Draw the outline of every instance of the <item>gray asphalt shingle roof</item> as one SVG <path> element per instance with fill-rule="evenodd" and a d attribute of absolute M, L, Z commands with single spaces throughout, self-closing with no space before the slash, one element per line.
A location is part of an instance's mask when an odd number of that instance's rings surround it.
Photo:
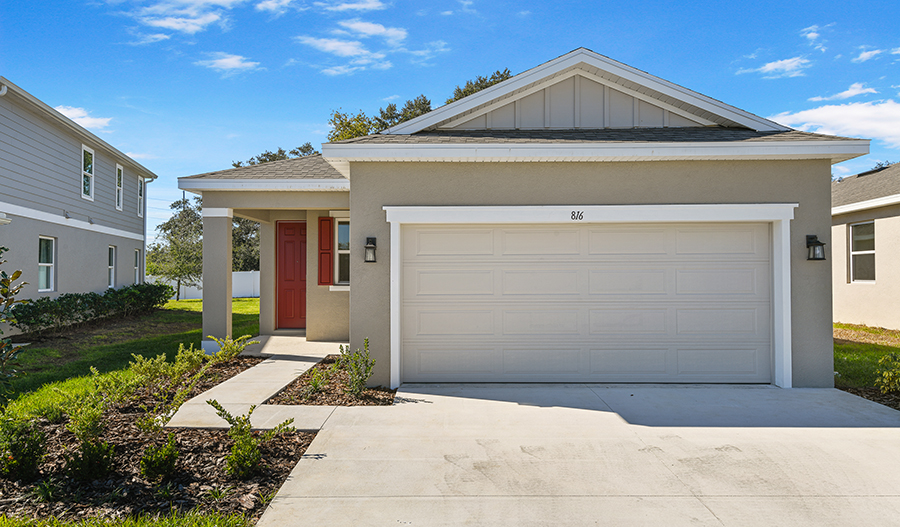
<path fill-rule="evenodd" d="M 840 181 L 832 182 L 832 207 L 836 207 L 883 197 L 900 194 L 900 162 L 883 169 L 865 172 L 844 178 Z"/>
<path fill-rule="evenodd" d="M 179 179 L 265 179 L 346 179 L 343 175 L 323 159 L 319 153 L 315 155 L 271 162 L 237 168 L 222 170 L 184 177 Z"/>
<path fill-rule="evenodd" d="M 421 132 L 409 135 L 395 134 L 378 134 L 335 142 L 330 144 L 396 144 L 400 145 L 431 144 L 568 143 L 635 143 L 658 142 L 732 142 L 783 141 L 841 141 L 858 139 L 794 131 L 758 131 L 742 128 L 708 127 L 688 127 L 682 128 L 591 129 L 555 130 L 481 130 L 467 131 L 445 130 Z"/>

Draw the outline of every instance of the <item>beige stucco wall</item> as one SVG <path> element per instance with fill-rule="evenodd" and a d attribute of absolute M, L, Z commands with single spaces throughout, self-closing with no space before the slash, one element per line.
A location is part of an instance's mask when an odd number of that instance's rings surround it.
<path fill-rule="evenodd" d="M 900 257 L 900 246 L 894 241 L 900 238 L 900 206 L 891 206 L 835 216 L 832 221 L 832 265 L 833 269 L 834 321 L 895 329 L 900 329 L 900 267 L 896 263 Z M 873 220 L 875 224 L 875 240 L 876 282 L 851 282 L 849 271 L 849 224 Z"/>
<path fill-rule="evenodd" d="M 307 324 L 306 335 L 309 340 L 332 341 L 347 341 L 349 337 L 349 293 L 345 291 L 330 291 L 328 286 L 318 286 L 318 216 L 327 215 L 329 210 L 347 210 L 349 206 L 349 192 L 293 192 L 287 191 L 229 192 L 203 192 L 203 207 L 228 208 L 235 209 L 235 215 L 248 217 L 261 222 L 260 227 L 260 334 L 273 334 L 277 328 L 276 263 L 276 222 L 281 221 L 307 221 Z M 225 249 L 217 246 L 214 251 L 220 252 Z"/>
<path fill-rule="evenodd" d="M 366 237 L 378 237 L 377 264 L 365 264 L 359 249 L 351 257 L 351 348 L 362 347 L 364 337 L 370 339 L 371 354 L 377 361 L 371 384 L 390 384 L 390 227 L 381 208 L 386 205 L 576 205 L 712 203 L 799 203 L 791 228 L 793 384 L 799 387 L 833 387 L 833 359 L 831 325 L 831 270 L 828 262 L 806 261 L 805 236 L 813 233 L 830 245 L 830 163 L 824 160 L 802 161 L 783 161 L 604 163 L 351 163 L 351 247 L 363 247 Z"/>

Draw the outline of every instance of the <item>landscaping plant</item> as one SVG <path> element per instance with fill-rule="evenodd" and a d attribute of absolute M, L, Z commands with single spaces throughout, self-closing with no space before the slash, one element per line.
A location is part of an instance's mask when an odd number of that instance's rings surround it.
<path fill-rule="evenodd" d="M 39 466 L 45 454 L 46 436 L 33 422 L 9 418 L 4 416 L 0 420 L 0 475 L 9 478 L 30 481 L 36 478 L 39 473 Z"/>
<path fill-rule="evenodd" d="M 883 394 L 900 391 L 900 353 L 889 353 L 879 359 L 878 363 L 881 368 L 876 371 L 877 377 L 874 385 L 879 388 Z"/>
<path fill-rule="evenodd" d="M 156 482 L 164 480 L 174 473 L 175 468 L 179 453 L 175 444 L 175 434 L 169 433 L 167 442 L 161 446 L 151 445 L 146 448 L 140 462 L 140 470 L 142 477 L 151 482 Z"/>
<path fill-rule="evenodd" d="M 376 361 L 370 358 L 369 349 L 369 341 L 367 337 L 364 341 L 364 347 L 362 350 L 358 349 L 351 353 L 348 348 L 340 347 L 341 364 L 346 370 L 349 377 L 346 388 L 346 392 L 353 395 L 358 395 L 364 392 Z"/>
<path fill-rule="evenodd" d="M 235 417 L 226 410 L 215 400 L 209 400 L 206 402 L 216 410 L 218 415 L 230 425 L 228 434 L 234 442 L 230 453 L 226 458 L 226 473 L 239 479 L 247 479 L 254 475 L 259 468 L 262 456 L 259 448 L 261 444 L 288 430 L 294 419 L 289 419 L 279 424 L 272 429 L 261 433 L 256 433 L 252 431 L 250 418 L 257 405 L 251 406 L 247 414 Z"/>
<path fill-rule="evenodd" d="M 211 336 L 206 337 L 213 340 L 219 345 L 219 350 L 214 355 L 214 360 L 218 362 L 222 362 L 230 360 L 238 356 L 248 345 L 261 343 L 258 341 L 247 341 L 252 335 L 244 335 L 236 339 L 232 339 L 229 335 L 222 339 Z"/>
<path fill-rule="evenodd" d="M 14 315 L 14 308 L 27 304 L 30 300 L 17 300 L 16 297 L 27 282 L 14 283 L 22 276 L 22 270 L 16 270 L 10 275 L 0 268 L 0 386 L 5 392 L 9 387 L 9 380 L 19 373 L 15 368 L 17 358 L 24 346 L 19 345 L 13 345 L 10 338 L 3 338 L 3 324 L 15 325 L 17 321 Z M 0 265 L 4 264 L 3 253 L 7 252 L 8 248 L 0 246 Z"/>

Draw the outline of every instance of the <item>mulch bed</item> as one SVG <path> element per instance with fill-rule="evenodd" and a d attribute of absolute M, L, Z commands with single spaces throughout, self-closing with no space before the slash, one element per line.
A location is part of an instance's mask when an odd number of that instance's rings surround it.
<path fill-rule="evenodd" d="M 323 371 L 330 370 L 339 357 L 335 355 L 329 355 L 267 401 L 266 404 L 279 405 L 314 405 L 337 406 L 351 406 L 392 405 L 396 390 L 380 387 L 368 388 L 358 396 L 345 393 L 344 389 L 349 379 L 347 372 L 339 369 L 330 374 L 328 383 L 319 391 L 313 392 L 310 387 L 309 381 L 314 371 Z"/>
<path fill-rule="evenodd" d="M 76 446 L 75 437 L 61 424 L 41 420 L 38 424 L 47 435 L 47 456 L 41 466 L 41 477 L 37 482 L 25 483 L 0 479 L 0 513 L 18 516 L 75 519 L 90 517 L 120 518 L 142 513 L 168 513 L 173 509 L 184 511 L 199 507 L 204 511 L 238 512 L 255 521 L 260 517 L 268 502 L 287 477 L 315 436 L 314 433 L 291 431 L 261 446 L 264 467 L 251 479 L 242 482 L 225 474 L 225 456 L 229 453 L 232 442 L 226 430 L 172 429 L 160 435 L 149 434 L 140 430 L 135 423 L 143 413 L 142 406 L 152 408 L 161 400 L 159 396 L 172 396 L 168 391 L 142 390 L 133 399 L 108 411 L 104 418 L 103 440 L 115 445 L 114 472 L 104 480 L 87 483 L 72 481 L 64 473 L 64 454 Z M 154 485 L 140 477 L 140 460 L 146 446 L 164 444 L 169 431 L 173 433 L 180 454 L 175 475 L 166 482 Z M 192 391 L 197 394 L 264 359 L 241 357 L 210 369 L 211 375 Z M 53 501 L 39 502 L 33 489 L 42 481 L 52 483 Z"/>

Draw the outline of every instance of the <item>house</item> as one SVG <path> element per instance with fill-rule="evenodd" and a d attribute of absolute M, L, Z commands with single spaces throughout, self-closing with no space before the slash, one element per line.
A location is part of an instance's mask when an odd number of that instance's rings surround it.
<path fill-rule="evenodd" d="M 126 155 L 5 78 L 0 77 L 0 225 L 0 245 L 8 247 L 6 269 L 22 269 L 22 280 L 29 282 L 19 297 L 33 299 L 73 292 L 97 292 L 143 281 L 145 236 L 146 184 L 158 177 Z"/>
<path fill-rule="evenodd" d="M 900 163 L 864 172 L 832 183 L 832 256 L 834 321 L 898 329 L 900 324 L 900 271 L 892 254 L 896 251 L 894 242 L 900 235 Z"/>
<path fill-rule="evenodd" d="M 807 260 L 807 234 L 827 242 L 830 165 L 868 153 L 868 141 L 798 132 L 582 48 L 477 93 L 375 135 L 322 145 L 322 155 L 180 178 L 179 188 L 202 194 L 204 205 L 204 335 L 230 335 L 230 225 L 233 214 L 261 221 L 260 325 L 262 334 L 304 328 L 309 340 L 348 339 L 355 350 L 367 337 L 376 363 L 371 383 L 395 387 L 404 382 L 578 382 L 759 383 L 783 386 L 833 386 L 829 263 Z"/>

